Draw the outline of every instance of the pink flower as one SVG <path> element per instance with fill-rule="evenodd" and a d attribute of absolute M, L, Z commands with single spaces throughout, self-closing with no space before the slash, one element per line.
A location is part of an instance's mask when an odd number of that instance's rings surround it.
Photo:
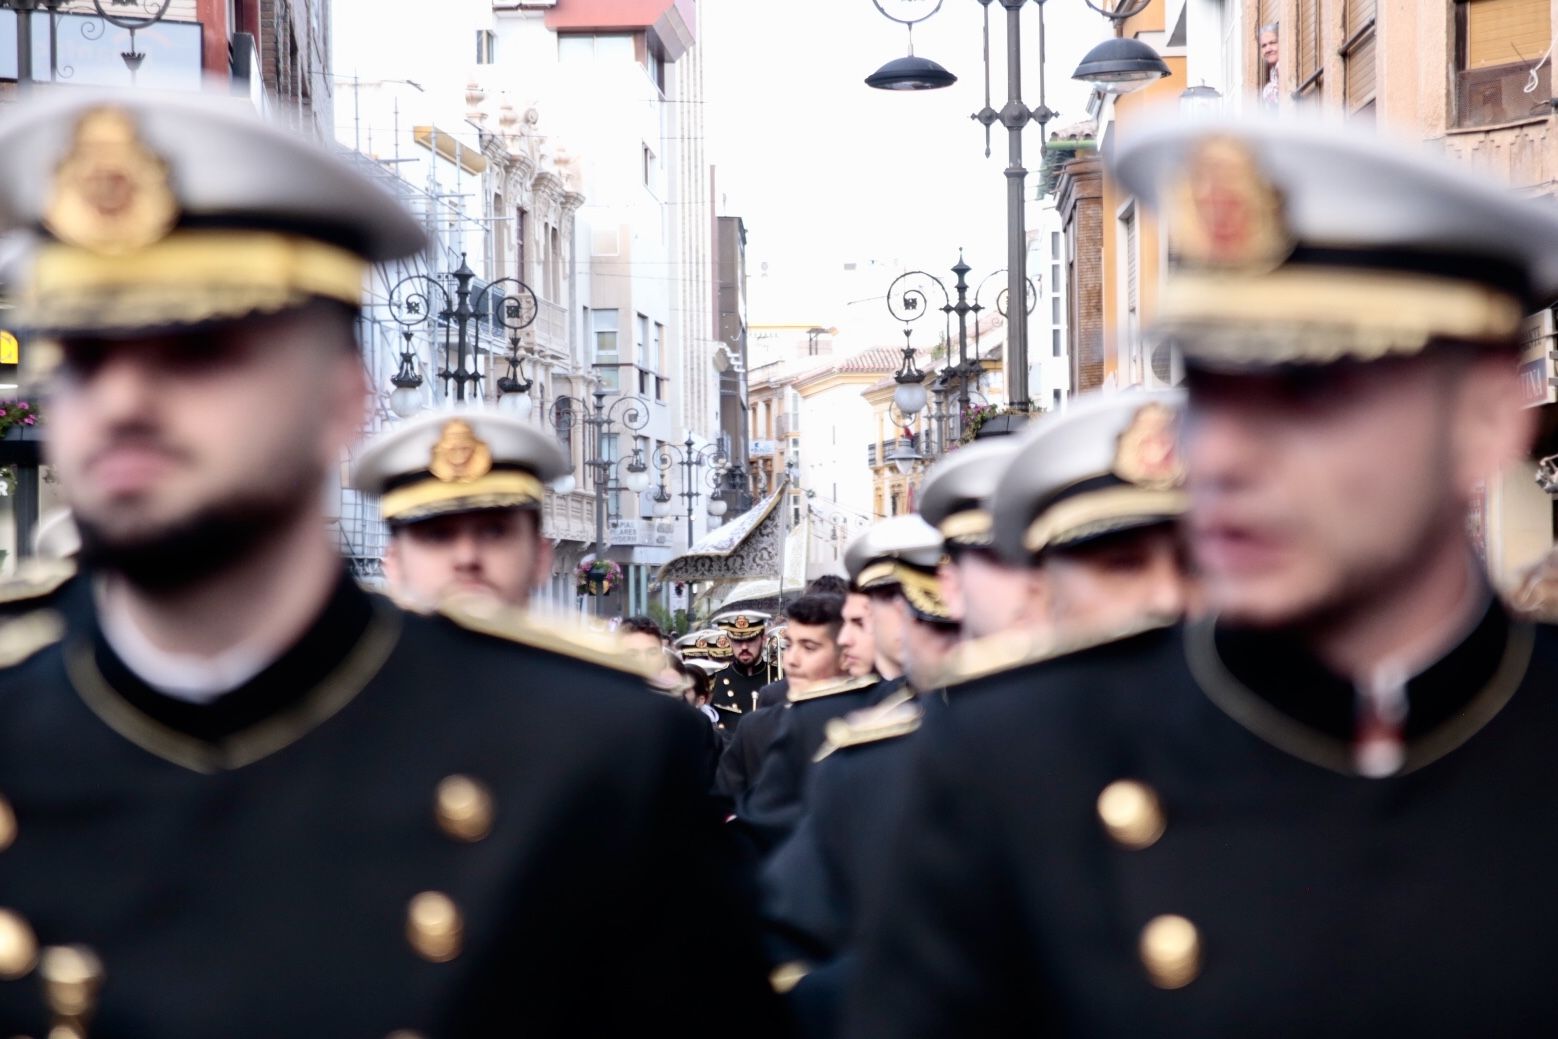
<path fill-rule="evenodd" d="M 35 420 L 33 416 L 29 416 L 23 419 L 23 423 L 30 426 L 35 424 Z"/>

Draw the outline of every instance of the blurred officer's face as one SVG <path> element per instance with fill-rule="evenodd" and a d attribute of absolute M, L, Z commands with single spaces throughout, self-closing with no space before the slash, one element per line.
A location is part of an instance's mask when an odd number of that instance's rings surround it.
<path fill-rule="evenodd" d="M 67 339 L 62 342 L 62 363 L 53 380 L 48 454 L 83 535 L 83 557 L 144 587 L 178 587 L 249 559 L 258 545 L 276 543 L 309 517 L 317 523 L 323 488 L 363 424 L 365 388 L 348 316 L 340 312 L 309 308 L 199 332 L 127 340 Z"/>
<path fill-rule="evenodd" d="M 399 528 L 392 536 L 383 561 L 385 575 L 397 597 L 419 608 L 434 607 L 450 596 L 470 594 L 485 595 L 511 605 L 525 606 L 532 589 L 551 569 L 551 546 L 539 536 L 536 514 L 525 509 L 493 509 L 435 517 Z"/>
<path fill-rule="evenodd" d="M 1041 559 L 1049 613 L 1057 639 L 1092 638 L 1154 619 L 1172 622 L 1188 610 L 1191 588 L 1178 535 L 1169 525 L 1162 525 L 1112 536 L 1074 549 L 1047 552 Z"/>
<path fill-rule="evenodd" d="M 865 594 L 850 592 L 843 603 L 843 622 L 838 641 L 842 656 L 842 666 L 851 676 L 860 677 L 874 672 L 877 653 L 872 626 L 872 614 L 869 598 Z"/>
<path fill-rule="evenodd" d="M 885 677 L 897 677 L 903 673 L 903 665 L 905 628 L 897 590 L 895 586 L 889 590 L 872 592 L 869 596 L 870 622 L 875 651 L 874 669 Z"/>
<path fill-rule="evenodd" d="M 844 673 L 839 643 L 827 625 L 811 625 L 800 623 L 791 619 L 786 632 L 787 643 L 784 657 L 785 671 L 792 684 L 801 683 L 797 688 L 838 677 Z"/>
<path fill-rule="evenodd" d="M 1185 449 L 1191 496 L 1190 539 L 1210 607 L 1237 622 L 1257 625 L 1346 624 L 1371 613 L 1449 555 L 1466 559 L 1465 517 L 1477 483 L 1526 450 L 1531 417 L 1519 408 L 1515 367 L 1509 356 L 1452 356 L 1446 351 L 1413 358 L 1319 366 L 1271 374 L 1231 376 L 1192 372 Z"/>
<path fill-rule="evenodd" d="M 959 642 L 959 631 L 955 628 L 925 623 L 914 617 L 907 602 L 899 596 L 896 603 L 900 616 L 900 624 L 904 633 L 903 673 L 907 676 L 910 685 L 918 692 L 928 692 L 939 685 L 946 659 Z"/>
<path fill-rule="evenodd" d="M 756 661 L 761 654 L 763 641 L 761 637 L 733 642 L 735 660 L 743 665 L 749 665 Z"/>
<path fill-rule="evenodd" d="M 988 552 L 963 550 L 957 554 L 954 561 L 944 562 L 938 570 L 941 590 L 953 617 L 960 620 L 964 637 L 972 639 L 1015 630 L 1036 630 L 1046 623 L 1036 572 L 1030 568 L 1008 566 Z"/>
<path fill-rule="evenodd" d="M 624 651 L 645 659 L 652 659 L 663 652 L 663 645 L 662 640 L 649 631 L 631 631 L 620 635 L 620 642 Z"/>

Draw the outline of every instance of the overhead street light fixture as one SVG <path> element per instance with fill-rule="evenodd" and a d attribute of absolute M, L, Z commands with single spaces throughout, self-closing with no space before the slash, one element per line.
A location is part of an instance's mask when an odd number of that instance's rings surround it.
<path fill-rule="evenodd" d="M 1103 41 L 1090 50 L 1073 73 L 1073 79 L 1086 82 L 1103 91 L 1116 94 L 1130 93 L 1172 73 L 1169 67 L 1153 48 L 1140 40 L 1130 37 L 1115 37 Z"/>
<path fill-rule="evenodd" d="M 915 363 L 914 350 L 909 341 L 913 331 L 906 327 L 904 333 L 906 342 L 903 351 L 903 359 L 899 370 L 894 377 L 897 384 L 893 396 L 894 403 L 904 415 L 912 417 L 924 409 L 927 403 L 928 392 L 924 384 L 925 373 L 919 370 Z"/>
<path fill-rule="evenodd" d="M 909 51 L 907 56 L 889 61 L 866 78 L 866 84 L 877 89 L 900 91 L 913 91 L 945 88 L 955 83 L 958 78 L 935 61 L 915 55 L 913 45 L 913 26 L 937 13 L 942 5 L 942 0 L 934 0 L 928 4 L 925 0 L 873 0 L 877 8 L 884 16 L 907 27 L 909 39 Z"/>
<path fill-rule="evenodd" d="M 988 158 L 993 127 L 998 124 L 1008 131 L 1009 162 L 1004 172 L 1007 194 L 1008 296 L 1021 298 L 1027 285 L 1026 176 L 1022 146 L 1023 130 L 1037 122 L 1042 140 L 1049 122 L 1058 115 L 1045 101 L 1045 6 L 1051 0 L 976 0 L 984 9 L 984 51 L 985 105 L 971 117 L 985 127 Z M 888 63 L 865 81 L 880 89 L 927 89 L 954 83 L 954 75 L 932 62 L 913 58 L 912 25 L 937 13 L 943 0 L 872 0 L 885 16 L 911 28 L 910 58 Z M 1120 94 L 1171 73 L 1153 49 L 1137 40 L 1115 37 L 1095 48 L 1082 65 L 1097 59 L 1099 76 L 1112 78 L 1088 81 L 1110 84 L 1103 88 Z M 1008 402 L 1013 408 L 1024 412 L 1031 406 L 1027 381 L 1028 341 L 1025 313 L 1010 322 L 1007 332 L 1005 367 Z M 1021 11 L 1031 2 L 1039 7 L 1038 38 L 1039 95 L 1037 107 L 1030 108 L 1022 98 L 1022 68 Z M 991 98 L 990 7 L 998 2 L 1007 14 L 1006 61 L 1009 100 L 998 110 Z M 1118 24 L 1145 11 L 1152 0 L 1082 0 L 1092 10 Z M 924 62 L 946 77 L 943 82 L 925 68 L 892 70 L 910 61 Z M 1080 67 L 1075 78 L 1087 79 Z"/>

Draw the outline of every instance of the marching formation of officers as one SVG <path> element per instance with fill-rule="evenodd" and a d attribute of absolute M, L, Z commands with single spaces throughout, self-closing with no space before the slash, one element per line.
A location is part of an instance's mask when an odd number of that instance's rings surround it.
<path fill-rule="evenodd" d="M 353 485 L 381 502 L 390 598 L 366 592 L 344 571 L 317 502 L 364 423 L 365 384 L 353 330 L 369 266 L 423 249 L 419 224 L 357 171 L 219 100 L 75 92 L 26 102 L 0 121 L 0 227 L 25 245 L 9 276 L 22 324 L 54 345 L 47 450 L 79 529 L 79 564 L 9 587 L 0 624 L 0 1034 L 51 1039 L 442 1036 L 1551 1035 L 1558 1027 L 1548 959 L 1558 915 L 1549 869 L 1558 859 L 1558 635 L 1500 602 L 1467 540 L 1466 514 L 1484 478 L 1526 451 L 1533 431 L 1515 379 L 1523 316 L 1558 299 L 1558 213 L 1368 136 L 1310 124 L 1163 124 L 1110 157 L 1119 182 L 1162 216 L 1173 258 L 1155 329 L 1184 358 L 1185 390 L 1097 395 L 946 455 L 925 477 L 916 513 L 878 522 L 847 549 L 848 583 L 823 580 L 774 615 L 733 608 L 667 650 L 655 629 L 629 623 L 615 641 L 537 621 L 524 607 L 552 563 L 537 510 L 568 459 L 538 427 L 485 410 L 439 411 L 400 425 L 358 453 Z"/>

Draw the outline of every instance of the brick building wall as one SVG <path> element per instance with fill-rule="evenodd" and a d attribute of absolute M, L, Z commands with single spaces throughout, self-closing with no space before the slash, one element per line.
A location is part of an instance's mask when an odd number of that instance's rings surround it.
<path fill-rule="evenodd" d="M 1056 188 L 1057 202 L 1065 240 L 1068 328 L 1067 332 L 1073 393 L 1081 393 L 1101 387 L 1105 377 L 1103 292 L 1103 166 L 1096 154 L 1086 154 L 1070 161 L 1062 169 Z"/>
<path fill-rule="evenodd" d="M 243 27 L 255 35 L 259 50 L 264 84 L 267 92 L 283 113 L 290 113 L 295 127 L 328 138 L 333 132 L 333 86 L 330 76 L 330 33 L 329 0 L 259 0 L 251 9 L 255 17 L 253 26 Z"/>

